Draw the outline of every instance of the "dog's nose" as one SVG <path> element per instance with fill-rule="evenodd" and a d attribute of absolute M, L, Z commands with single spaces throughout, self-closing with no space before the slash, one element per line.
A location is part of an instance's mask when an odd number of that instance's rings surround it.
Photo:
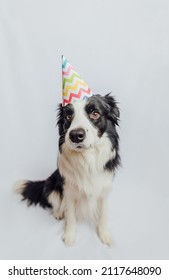
<path fill-rule="evenodd" d="M 81 128 L 77 129 L 75 129 L 70 131 L 69 136 L 70 140 L 75 143 L 79 143 L 83 141 L 86 135 L 85 130 Z"/>

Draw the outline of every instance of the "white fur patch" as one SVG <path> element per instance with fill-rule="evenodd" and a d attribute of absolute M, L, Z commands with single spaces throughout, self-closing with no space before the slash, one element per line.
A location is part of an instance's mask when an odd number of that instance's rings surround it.
<path fill-rule="evenodd" d="M 13 187 L 14 192 L 19 193 L 17 194 L 22 194 L 22 193 L 26 186 L 27 181 L 25 180 L 21 180 L 16 182 L 15 183 Z"/>
<path fill-rule="evenodd" d="M 66 134 L 65 141 L 66 144 L 68 148 L 76 150 L 78 145 L 76 143 L 72 143 L 70 139 L 69 140 L 69 135 L 70 131 L 76 129 L 81 128 L 85 130 L 86 136 L 82 144 L 82 147 L 83 145 L 85 149 L 93 147 L 99 140 L 98 133 L 87 117 L 87 116 L 84 110 L 84 105 L 86 104 L 84 100 L 81 101 L 72 103 L 75 111 L 75 115 L 70 127 L 69 128 Z"/>
<path fill-rule="evenodd" d="M 61 211 L 61 201 L 60 194 L 55 191 L 53 191 L 48 197 L 48 202 L 52 205 L 52 209 L 54 217 L 57 219 L 62 219 L 64 214 L 64 211 Z"/>
<path fill-rule="evenodd" d="M 75 214 L 77 218 L 92 219 L 96 219 L 99 215 L 99 202 L 101 197 L 106 197 L 109 190 L 112 184 L 112 173 L 104 170 L 104 167 L 108 160 L 113 158 L 115 155 L 115 150 L 112 151 L 112 145 L 106 133 L 99 137 L 97 128 L 94 127 L 88 119 L 86 114 L 84 111 L 84 102 L 75 102 L 73 104 L 75 112 L 75 116 L 69 129 L 66 135 L 66 140 L 62 147 L 62 151 L 59 155 L 58 160 L 58 165 L 60 173 L 65 179 L 64 190 L 64 194 L 66 202 L 66 206 L 69 210 L 69 205 L 70 201 L 74 201 L 75 205 Z M 86 148 L 78 150 L 75 149 L 69 138 L 69 133 L 72 129 L 76 129 L 78 128 L 83 128 L 86 133 L 86 137 L 83 143 Z"/>

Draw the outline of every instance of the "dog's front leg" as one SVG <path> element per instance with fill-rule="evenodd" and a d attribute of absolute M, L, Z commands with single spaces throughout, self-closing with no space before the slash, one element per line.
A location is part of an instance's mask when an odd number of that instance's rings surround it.
<path fill-rule="evenodd" d="M 112 239 L 111 235 L 108 229 L 107 225 L 106 204 L 106 198 L 104 197 L 99 199 L 99 211 L 98 228 L 98 233 L 100 238 L 103 243 L 109 246 L 111 246 L 113 242 Z"/>
<path fill-rule="evenodd" d="M 75 200 L 71 197 L 66 197 L 66 205 L 65 222 L 65 229 L 63 239 L 66 245 L 69 246 L 73 245 L 73 244 L 75 241 L 76 222 L 75 204 Z"/>

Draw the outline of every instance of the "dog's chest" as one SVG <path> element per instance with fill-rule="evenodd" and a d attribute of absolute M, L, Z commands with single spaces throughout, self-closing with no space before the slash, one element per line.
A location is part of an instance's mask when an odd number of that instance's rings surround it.
<path fill-rule="evenodd" d="M 59 157 L 58 162 L 58 166 L 61 174 L 65 179 L 65 183 L 69 185 L 74 186 L 81 192 L 87 193 L 92 195 L 93 191 L 96 194 L 98 191 L 98 194 L 105 188 L 109 185 L 112 180 L 112 174 L 105 171 L 104 167 L 107 161 L 111 158 L 112 154 L 111 148 L 109 143 L 105 143 L 108 145 L 104 145 L 100 148 L 92 149 L 85 151 L 85 153 L 81 153 L 73 151 L 71 151 L 65 147 L 64 148 L 62 153 Z"/>

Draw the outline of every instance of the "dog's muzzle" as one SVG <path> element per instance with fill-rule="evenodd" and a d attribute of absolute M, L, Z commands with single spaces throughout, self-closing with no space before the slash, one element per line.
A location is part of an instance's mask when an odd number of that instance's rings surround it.
<path fill-rule="evenodd" d="M 79 143 L 83 142 L 84 138 L 85 140 L 86 134 L 86 133 L 84 129 L 80 128 L 76 129 L 74 129 L 69 132 L 69 137 L 71 141 L 71 142 L 75 143 Z"/>

